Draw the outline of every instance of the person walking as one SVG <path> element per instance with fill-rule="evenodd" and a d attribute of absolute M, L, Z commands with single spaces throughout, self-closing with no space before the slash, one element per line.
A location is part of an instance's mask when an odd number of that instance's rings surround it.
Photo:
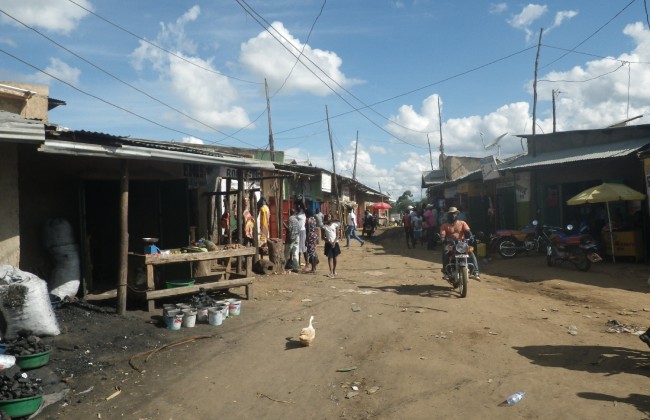
<path fill-rule="evenodd" d="M 423 219 L 416 210 L 416 212 L 412 218 L 411 222 L 413 229 L 413 239 L 414 247 L 416 242 L 424 243 L 423 238 Z"/>
<path fill-rule="evenodd" d="M 406 240 L 407 247 L 410 249 L 413 242 L 413 232 L 411 222 L 411 217 L 410 213 L 411 213 L 413 208 L 412 206 L 408 206 L 405 214 L 402 218 L 402 224 L 404 229 Z"/>
<path fill-rule="evenodd" d="M 437 212 L 433 204 L 429 204 L 426 206 L 426 210 L 424 214 L 424 218 L 427 226 L 426 228 L 427 250 L 434 250 L 436 241 L 435 240 L 435 234 L 437 230 L 438 224 L 438 218 Z"/>
<path fill-rule="evenodd" d="M 317 230 L 317 223 L 316 219 L 309 209 L 306 212 L 307 219 L 306 224 L 306 249 L 307 263 L 311 268 L 309 271 L 307 265 L 305 268 L 305 273 L 316 274 L 316 267 L 318 263 L 318 258 L 316 250 L 316 246 L 318 241 Z"/>
<path fill-rule="evenodd" d="M 350 236 L 358 241 L 359 241 L 361 246 L 365 245 L 365 241 L 358 237 L 356 232 L 357 224 L 356 219 L 356 215 L 355 215 L 352 207 L 348 207 L 347 221 L 346 240 L 346 247 L 349 248 L 350 244 Z"/>
<path fill-rule="evenodd" d="M 285 260 L 290 264 L 292 272 L 298 272 L 299 264 L 299 241 L 300 223 L 294 210 L 290 208 L 290 216 L 287 224 L 285 224 L 286 233 L 285 244 Z"/>
<path fill-rule="evenodd" d="M 333 217 L 330 213 L 325 216 L 325 222 L 323 227 L 323 231 L 325 240 L 324 254 L 328 259 L 329 273 L 328 277 L 334 277 L 338 274 L 336 272 L 337 262 L 337 256 L 341 253 L 338 241 L 338 232 L 339 223 L 333 221 Z"/>
<path fill-rule="evenodd" d="M 304 263 L 299 263 L 299 265 L 305 265 L 307 260 L 306 251 L 306 219 L 305 208 L 303 204 L 299 202 L 298 207 L 298 211 L 296 215 L 299 222 L 299 262 L 301 257 L 303 257 L 305 261 Z"/>

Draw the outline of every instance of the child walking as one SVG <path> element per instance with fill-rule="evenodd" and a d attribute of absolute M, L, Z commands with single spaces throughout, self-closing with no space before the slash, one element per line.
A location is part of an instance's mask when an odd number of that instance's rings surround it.
<path fill-rule="evenodd" d="M 324 251 L 325 255 L 328 259 L 329 272 L 329 277 L 335 277 L 336 275 L 337 256 L 341 253 L 338 241 L 338 229 L 340 224 L 338 222 L 334 222 L 331 214 L 327 214 L 325 217 L 325 223 L 323 227 L 323 231 L 325 240 L 325 244 Z"/>

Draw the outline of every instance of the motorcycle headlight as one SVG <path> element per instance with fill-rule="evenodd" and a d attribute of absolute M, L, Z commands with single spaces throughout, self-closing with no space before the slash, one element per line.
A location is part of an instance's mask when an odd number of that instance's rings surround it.
<path fill-rule="evenodd" d="M 460 254 L 464 254 L 468 252 L 469 246 L 466 242 L 459 241 L 456 245 L 456 252 Z"/>

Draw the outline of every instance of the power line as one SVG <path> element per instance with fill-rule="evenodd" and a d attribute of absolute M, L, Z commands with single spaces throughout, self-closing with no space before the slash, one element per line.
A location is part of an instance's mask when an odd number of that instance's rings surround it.
<path fill-rule="evenodd" d="M 534 46 L 531 46 L 505 56 L 480 65 L 453 75 L 437 81 L 379 101 L 378 101 L 359 109 L 364 109 L 388 102 L 406 96 L 410 95 L 416 92 L 436 86 L 487 67 L 497 63 L 511 58 L 535 48 Z M 309 123 L 293 128 L 277 132 L 275 134 L 280 134 L 302 128 L 325 121 L 326 120 L 319 120 L 314 122 Z M 355 110 L 351 110 L 331 116 L 331 119 L 341 117 L 357 111 Z M 430 133 L 428 132 L 423 132 L 411 129 L 409 130 L 423 134 Z"/>
<path fill-rule="evenodd" d="M 309 66 L 305 65 L 305 68 L 311 73 L 329 89 L 356 112 L 378 128 L 397 140 L 405 144 L 418 148 L 423 147 L 411 143 L 397 137 L 373 121 L 334 89 L 312 70 Z M 284 48 L 301 62 L 300 58 L 271 32 L 268 28 L 273 28 L 271 24 L 258 14 L 252 7 L 247 4 L 245 0 L 235 0 L 244 10 L 248 14 Z M 365 105 L 365 103 L 333 79 L 322 69 L 307 56 L 301 56 L 307 59 L 310 63 L 341 89 L 347 93 L 362 104 Z M 299 49 L 295 46 L 280 33 L 274 29 L 277 34 L 296 50 Z M 366 105 L 365 108 L 368 108 L 385 119 L 388 119 Z M 265 21 L 266 26 L 259 21 Z"/>
<path fill-rule="evenodd" d="M 542 44 L 542 46 L 551 49 L 555 49 L 574 53 L 592 57 L 597 58 L 604 60 L 608 60 L 615 61 L 622 63 L 641 64 L 650 64 L 650 62 L 644 61 L 635 61 L 623 60 L 611 57 L 598 55 L 597 54 L 582 52 L 565 48 L 550 45 L 546 44 Z"/>
<path fill-rule="evenodd" d="M 280 87 L 276 91 L 272 96 L 274 96 L 280 92 L 292 74 L 296 66 L 300 62 L 300 58 L 303 54 L 311 35 L 316 23 L 322 14 L 324 8 L 326 4 L 327 0 L 324 0 L 320 10 L 314 21 L 311 26 L 305 41 L 299 55 L 293 65 L 291 69 Z"/>
<path fill-rule="evenodd" d="M 245 83 L 256 84 L 264 84 L 259 82 L 250 81 L 227 75 L 213 69 L 201 66 L 181 56 L 150 41 L 107 19 L 101 16 L 89 9 L 77 3 L 73 0 L 67 0 L 70 2 L 89 13 L 109 24 L 147 44 L 151 46 L 175 57 L 191 65 L 211 73 Z"/>
<path fill-rule="evenodd" d="M 41 69 L 34 65 L 0 48 L 0 52 L 44 74 L 57 81 L 66 85 L 80 93 L 104 103 L 134 116 L 157 126 L 183 135 L 196 138 L 205 142 L 209 142 L 209 140 L 204 139 L 193 134 L 173 128 L 157 122 L 151 119 L 136 113 L 126 108 L 113 103 L 98 96 L 85 91 L 60 78 L 57 77 L 46 71 Z M 251 144 L 245 143 L 255 148 L 258 147 Z"/>
<path fill-rule="evenodd" d="M 556 80 L 540 79 L 539 82 L 560 83 L 583 83 L 595 80 L 613 73 L 617 71 L 626 65 L 630 64 L 626 62 L 622 62 L 616 69 L 587 79 L 581 80 Z"/>
<path fill-rule="evenodd" d="M 31 30 L 55 45 L 62 49 L 115 80 L 153 100 L 158 103 L 191 120 L 218 133 L 248 145 L 248 143 L 233 137 L 233 135 L 229 135 L 226 133 L 197 119 L 157 98 L 129 83 L 121 79 L 110 72 L 92 62 L 39 31 L 4 11 L 0 10 L 1 13 L 28 29 Z"/>
<path fill-rule="evenodd" d="M 565 57 L 594 36 L 621 14 L 624 11 L 637 0 L 631 0 L 628 4 L 605 23 L 595 30 L 595 31 L 582 41 L 576 45 L 567 52 L 556 59 L 545 65 L 541 67 L 541 69 L 545 68 L 564 58 Z"/>

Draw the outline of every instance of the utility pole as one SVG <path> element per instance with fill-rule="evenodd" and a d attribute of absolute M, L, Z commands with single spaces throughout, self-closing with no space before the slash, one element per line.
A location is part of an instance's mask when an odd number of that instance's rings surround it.
<path fill-rule="evenodd" d="M 431 143 L 429 137 L 429 135 L 427 132 L 427 136 L 429 151 L 430 159 L 431 169 L 433 172 L 434 168 L 432 156 L 432 154 Z"/>
<path fill-rule="evenodd" d="M 355 153 L 353 171 L 352 176 L 353 180 L 356 180 L 356 175 L 357 161 L 358 143 L 358 130 L 357 130 L 355 146 Z"/>
<path fill-rule="evenodd" d="M 538 67 L 542 36 L 543 28 L 540 28 L 536 57 L 535 63 L 533 88 L 534 92 L 533 105 L 533 118 L 532 131 L 533 137 L 536 133 L 536 117 L 537 95 L 537 87 Z"/>
<path fill-rule="evenodd" d="M 438 106 L 439 120 L 440 142 L 440 160 L 439 158 L 441 168 L 443 172 L 445 182 L 447 179 L 447 177 L 445 165 L 445 160 L 442 129 L 441 112 L 440 102 L 440 98 L 438 95 Z"/>
<path fill-rule="evenodd" d="M 326 115 L 328 130 L 329 139 L 331 151 L 332 159 L 333 176 L 333 180 L 335 196 L 335 201 L 336 205 L 335 214 L 338 215 L 339 209 L 339 198 L 338 185 L 335 164 L 335 157 L 334 153 L 332 135 L 330 126 L 329 121 L 328 109 L 326 105 Z"/>
<path fill-rule="evenodd" d="M 271 161 L 274 162 L 274 142 L 272 130 L 271 117 L 270 102 L 268 86 L 267 80 L 265 77 L 265 91 L 267 107 L 268 126 L 269 134 L 269 146 Z"/>
<path fill-rule="evenodd" d="M 560 93 L 560 91 L 558 90 L 553 89 L 552 92 L 552 106 L 553 126 L 553 133 L 557 132 L 556 131 L 556 95 Z"/>

